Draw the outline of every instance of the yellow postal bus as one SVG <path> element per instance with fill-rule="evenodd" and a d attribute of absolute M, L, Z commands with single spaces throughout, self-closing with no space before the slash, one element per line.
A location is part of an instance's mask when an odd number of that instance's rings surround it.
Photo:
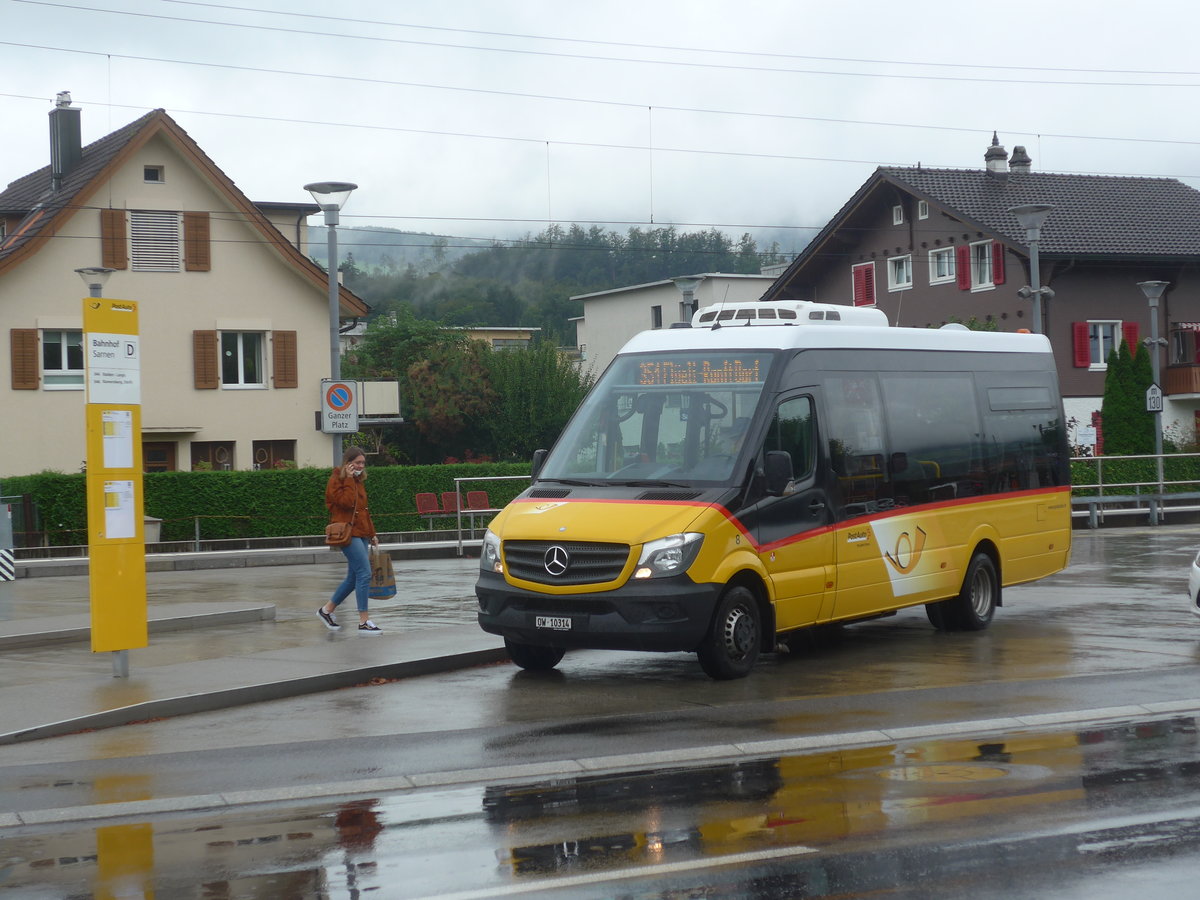
<path fill-rule="evenodd" d="M 1041 578 L 1065 568 L 1070 550 L 1069 456 L 1055 364 L 1044 335 L 973 332 L 955 324 L 938 329 L 892 328 L 879 310 L 803 302 L 729 304 L 698 310 L 690 326 L 641 333 L 628 342 L 582 403 L 551 450 L 535 454 L 532 485 L 494 518 L 483 542 L 477 593 L 481 628 L 504 637 L 511 659 L 526 669 L 552 668 L 570 647 L 696 652 L 706 674 L 723 680 L 747 675 L 760 655 L 807 627 L 872 618 L 923 603 L 933 626 L 943 630 L 983 630 L 1001 603 L 1001 587 Z"/>

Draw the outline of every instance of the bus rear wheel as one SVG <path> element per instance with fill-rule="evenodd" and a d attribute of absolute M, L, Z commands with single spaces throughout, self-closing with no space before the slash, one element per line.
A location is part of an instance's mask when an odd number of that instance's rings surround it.
<path fill-rule="evenodd" d="M 1001 590 L 998 574 L 993 560 L 987 553 L 978 552 L 971 558 L 959 595 L 953 598 L 926 606 L 927 613 L 932 624 L 940 630 L 980 631 L 988 627 L 1000 602 Z"/>
<path fill-rule="evenodd" d="M 513 663 L 523 669 L 537 671 L 543 671 L 553 669 L 566 653 L 564 648 L 519 643 L 506 638 L 505 643 L 506 652 Z"/>
<path fill-rule="evenodd" d="M 750 673 L 758 659 L 762 641 L 761 617 L 754 594 L 746 587 L 736 586 L 730 588 L 723 594 L 708 634 L 697 650 L 699 662 L 704 672 L 715 680 L 729 680 L 743 677 Z"/>

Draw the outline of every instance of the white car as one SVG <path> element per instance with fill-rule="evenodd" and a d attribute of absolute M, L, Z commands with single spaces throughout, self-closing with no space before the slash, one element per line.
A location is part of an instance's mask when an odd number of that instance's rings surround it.
<path fill-rule="evenodd" d="M 1190 608 L 1194 615 L 1200 616 L 1200 554 L 1198 552 L 1191 565 L 1188 582 L 1189 602 Z"/>

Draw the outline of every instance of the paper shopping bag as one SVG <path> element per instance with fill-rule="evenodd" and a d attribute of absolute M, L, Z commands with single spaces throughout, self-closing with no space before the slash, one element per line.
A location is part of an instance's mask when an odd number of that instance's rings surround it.
<path fill-rule="evenodd" d="M 386 552 L 373 549 L 371 553 L 371 566 L 372 574 L 369 592 L 370 599 L 388 599 L 393 597 L 397 594 L 394 571 L 391 556 Z"/>

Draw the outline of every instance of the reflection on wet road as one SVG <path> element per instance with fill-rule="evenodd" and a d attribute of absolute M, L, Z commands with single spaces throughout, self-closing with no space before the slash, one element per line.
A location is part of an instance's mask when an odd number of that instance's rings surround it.
<path fill-rule="evenodd" d="M 1194 718 L 1075 731 L 991 735 L 969 740 L 923 741 L 678 769 L 576 777 L 318 803 L 113 823 L 94 828 L 26 829 L 1 841 L 0 891 L 42 898 L 145 896 L 212 899 L 353 897 L 375 890 L 380 897 L 486 896 L 621 897 L 956 897 L 968 890 L 973 897 L 1082 897 L 1078 885 L 1092 884 L 1091 898 L 1124 896 L 1108 872 L 1139 872 L 1139 898 L 1181 897 L 1183 863 L 1200 864 L 1200 743 Z M 110 786 L 124 796 L 138 792 L 137 782 Z"/>

